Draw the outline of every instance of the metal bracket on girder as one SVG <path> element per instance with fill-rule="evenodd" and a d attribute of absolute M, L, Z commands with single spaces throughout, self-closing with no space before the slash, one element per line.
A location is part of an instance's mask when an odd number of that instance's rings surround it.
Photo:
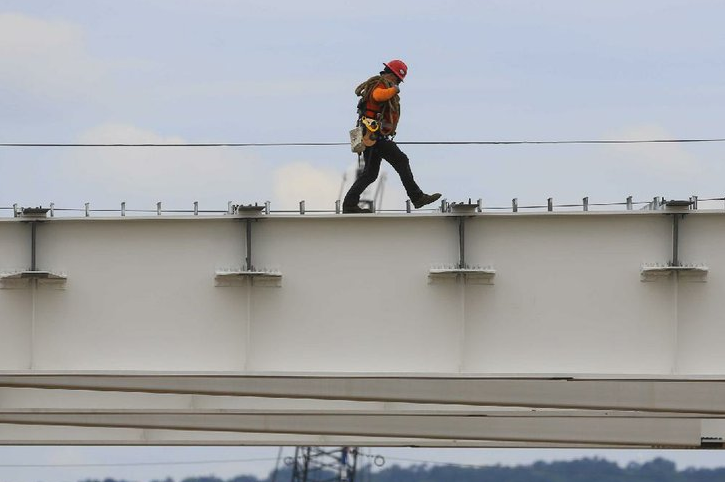
<path fill-rule="evenodd" d="M 461 278 L 467 284 L 493 285 L 493 279 L 496 273 L 495 269 L 488 267 L 483 268 L 475 267 L 466 268 L 452 267 L 434 267 L 429 270 L 429 278 L 431 282 L 455 282 Z"/>
<path fill-rule="evenodd" d="M 218 269 L 215 273 L 215 286 L 219 287 L 240 286 L 245 286 L 249 283 L 255 286 L 262 286 L 281 287 L 282 273 L 276 270 L 261 268 L 255 268 L 252 261 L 252 223 L 264 212 L 265 214 L 269 212 L 269 202 L 263 206 L 253 205 L 245 206 L 234 206 L 234 212 L 238 214 L 249 214 L 245 216 L 246 234 L 246 253 L 245 264 L 242 268 L 224 269 Z"/>
<path fill-rule="evenodd" d="M 0 273 L 0 289 L 19 289 L 31 287 L 32 280 L 37 280 L 39 285 L 46 285 L 53 288 L 60 289 L 64 289 L 67 278 L 66 273 L 57 273 L 40 270 L 26 270 L 22 271 L 15 271 Z"/>
<path fill-rule="evenodd" d="M 699 282 L 703 282 L 707 281 L 708 267 L 702 264 L 683 264 L 679 258 L 679 233 L 680 223 L 687 213 L 687 212 L 693 204 L 693 200 L 672 200 L 664 202 L 666 211 L 670 211 L 673 223 L 672 230 L 672 258 L 667 264 L 642 264 L 640 271 L 641 281 L 648 282 L 670 277 L 673 273 L 677 273 L 678 279 Z"/>
<path fill-rule="evenodd" d="M 31 229 L 31 252 L 30 269 L 21 270 L 14 270 L 7 272 L 0 273 L 0 289 L 19 289 L 31 287 L 33 280 L 37 280 L 38 284 L 47 285 L 60 289 L 64 288 L 67 277 L 65 273 L 60 273 L 43 270 L 37 268 L 36 258 L 37 244 L 37 224 L 41 222 L 47 215 L 49 208 L 36 207 L 38 208 L 23 208 L 19 214 L 19 217 L 26 218 Z"/>
<path fill-rule="evenodd" d="M 706 265 L 684 265 L 676 266 L 657 264 L 642 264 L 640 271 L 641 281 L 646 282 L 657 281 L 657 280 L 670 277 L 674 273 L 678 273 L 679 279 L 684 280 L 698 282 L 706 282 L 709 269 Z"/>
<path fill-rule="evenodd" d="M 254 286 L 281 287 L 282 274 L 276 271 L 237 269 L 222 270 L 215 271 L 215 286 L 219 287 L 242 286 L 246 286 L 249 279 Z"/>
<path fill-rule="evenodd" d="M 722 437 L 701 437 L 701 444 L 700 448 L 707 449 L 721 449 L 725 448 L 725 444 Z"/>
<path fill-rule="evenodd" d="M 465 257 L 465 218 L 476 212 L 481 212 L 481 201 L 475 204 L 471 203 L 453 203 L 449 205 L 450 210 L 455 213 L 459 213 L 458 220 L 459 252 L 459 261 L 457 265 L 453 266 L 441 266 L 430 268 L 428 277 L 431 282 L 456 282 L 460 280 L 467 284 L 481 284 L 492 285 L 496 270 L 489 266 L 487 267 L 469 266 L 466 262 Z"/>
<path fill-rule="evenodd" d="M 266 201 L 264 205 L 259 205 L 258 203 L 246 205 L 230 205 L 231 214 L 235 214 L 240 215 L 247 218 L 253 216 L 259 216 L 263 214 L 268 215 L 270 212 L 270 203 Z"/>

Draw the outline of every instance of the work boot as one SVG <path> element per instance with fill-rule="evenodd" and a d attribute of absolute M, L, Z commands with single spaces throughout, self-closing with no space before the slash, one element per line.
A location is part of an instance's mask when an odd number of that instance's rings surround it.
<path fill-rule="evenodd" d="M 436 201 L 441 197 L 441 193 L 428 194 L 422 193 L 416 200 L 412 200 L 413 204 L 416 209 L 420 208 Z"/>
<path fill-rule="evenodd" d="M 364 208 L 362 208 L 357 205 L 343 205 L 343 213 L 346 214 L 351 214 L 355 213 L 359 214 L 366 213 L 372 213 L 372 210 Z"/>

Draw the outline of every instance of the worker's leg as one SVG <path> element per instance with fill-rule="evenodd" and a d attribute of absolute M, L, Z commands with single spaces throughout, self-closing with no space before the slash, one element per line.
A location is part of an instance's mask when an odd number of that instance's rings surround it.
<path fill-rule="evenodd" d="M 380 140 L 374 146 L 366 148 L 363 154 L 365 164 L 362 172 L 350 188 L 343 201 L 343 207 L 348 206 L 357 206 L 360 200 L 360 196 L 367 187 L 377 179 L 379 172 L 382 159 L 382 155 L 378 151 L 378 147 Z"/>
<path fill-rule="evenodd" d="M 409 160 L 406 154 L 402 152 L 395 142 L 390 140 L 379 140 L 376 146 L 386 161 L 388 161 L 398 174 L 410 199 L 414 201 L 420 198 L 424 194 L 414 179 Z"/>

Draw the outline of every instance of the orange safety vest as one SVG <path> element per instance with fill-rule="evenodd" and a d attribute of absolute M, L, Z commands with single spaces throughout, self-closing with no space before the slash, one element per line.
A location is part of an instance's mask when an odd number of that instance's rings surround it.
<path fill-rule="evenodd" d="M 376 85 L 362 94 L 365 95 L 365 106 L 362 115 L 369 118 L 377 120 L 381 123 L 381 134 L 386 135 L 395 134 L 400 115 L 400 109 L 399 98 L 395 87 L 387 87 L 384 81 L 381 78 Z M 372 77 L 366 83 L 373 79 Z"/>

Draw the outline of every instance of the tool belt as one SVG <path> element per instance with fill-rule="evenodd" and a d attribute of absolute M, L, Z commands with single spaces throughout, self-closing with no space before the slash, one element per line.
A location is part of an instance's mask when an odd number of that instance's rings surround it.
<path fill-rule="evenodd" d="M 388 137 L 381 132 L 381 122 L 375 119 L 363 116 L 359 119 L 358 124 L 355 128 L 350 131 L 351 144 L 351 148 L 353 152 L 360 154 L 368 147 L 375 145 L 378 139 Z"/>
<path fill-rule="evenodd" d="M 361 117 L 360 122 L 364 128 L 363 137 L 362 141 L 365 147 L 370 147 L 374 145 L 379 137 L 381 137 L 380 128 L 380 122 L 375 119 L 370 118 L 366 117 Z"/>

